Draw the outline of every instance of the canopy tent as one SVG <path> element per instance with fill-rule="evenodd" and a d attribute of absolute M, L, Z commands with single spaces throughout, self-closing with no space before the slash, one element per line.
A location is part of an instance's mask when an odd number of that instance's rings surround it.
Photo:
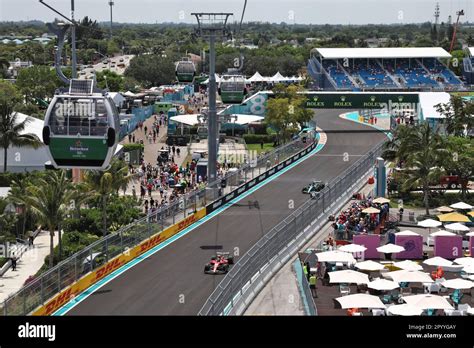
<path fill-rule="evenodd" d="M 383 276 L 387 278 L 390 278 L 396 282 L 400 283 L 401 282 L 415 282 L 428 283 L 432 283 L 433 281 L 429 274 L 428 274 L 424 272 L 417 271 L 397 270 L 399 271 L 394 271 L 386 273 Z"/>
<path fill-rule="evenodd" d="M 270 81 L 273 82 L 281 82 L 290 80 L 288 78 L 283 76 L 280 72 L 277 72 L 275 75 L 270 78 Z"/>
<path fill-rule="evenodd" d="M 216 83 L 219 83 L 221 79 L 220 78 L 218 74 L 216 72 L 215 77 Z M 200 83 L 202 84 L 208 84 L 209 82 L 209 78 L 204 81 Z"/>
<path fill-rule="evenodd" d="M 334 299 L 340 303 L 342 309 L 355 308 L 385 308 L 385 306 L 382 302 L 378 296 L 371 295 L 367 294 L 354 294 L 350 295 L 344 296 Z"/>
<path fill-rule="evenodd" d="M 364 246 L 356 244 L 347 244 L 342 246 L 338 249 L 341 251 L 353 253 L 363 252 L 364 251 L 368 249 Z"/>
<path fill-rule="evenodd" d="M 370 282 L 367 274 L 356 271 L 350 270 L 339 270 L 341 271 L 337 271 L 329 272 L 330 282 L 331 283 L 344 283 L 351 284 L 349 283 L 360 284 L 366 284 Z"/>
<path fill-rule="evenodd" d="M 438 227 L 442 225 L 442 222 L 432 219 L 426 219 L 422 221 L 419 221 L 416 225 L 427 228 L 431 228 Z"/>
<path fill-rule="evenodd" d="M 128 92 L 123 93 L 123 96 L 128 97 L 136 97 L 137 95 L 130 91 L 126 91 Z"/>
<path fill-rule="evenodd" d="M 439 215 L 438 216 L 439 220 L 443 222 L 470 222 L 470 219 L 466 216 L 459 213 L 453 212 L 454 213 L 450 213 Z"/>
<path fill-rule="evenodd" d="M 266 78 L 265 78 L 257 71 L 253 76 L 248 79 L 248 82 L 263 82 L 267 80 Z"/>
<path fill-rule="evenodd" d="M 393 305 L 389 307 L 388 308 L 388 312 L 389 312 L 394 315 L 401 316 L 419 316 L 423 313 L 423 309 L 407 304 L 401 304 L 397 305 Z"/>
<path fill-rule="evenodd" d="M 429 309 L 454 309 L 448 301 L 443 297 L 438 295 L 424 294 L 420 294 L 418 295 L 405 296 L 401 298 L 408 304 L 424 310 Z"/>
<path fill-rule="evenodd" d="M 367 59 L 371 58 L 376 59 L 388 59 L 411 58 L 450 58 L 451 56 L 447 51 L 440 47 L 405 47 L 399 48 L 391 47 L 389 48 L 317 48 L 313 50 L 324 59 L 358 59 L 360 58 Z"/>
<path fill-rule="evenodd" d="M 400 287 L 398 283 L 385 279 L 380 278 L 368 283 L 368 288 L 381 291 L 388 291 L 393 290 Z"/>
<path fill-rule="evenodd" d="M 355 265 L 355 267 L 361 270 L 372 271 L 377 271 L 381 270 L 385 268 L 385 266 L 377 262 L 370 260 L 366 260 L 368 261 L 357 262 Z"/>
<path fill-rule="evenodd" d="M 419 271 L 423 270 L 423 267 L 417 263 L 411 260 L 403 260 L 405 261 L 396 262 L 392 265 L 403 270 L 412 271 Z"/>
<path fill-rule="evenodd" d="M 423 263 L 427 265 L 434 266 L 445 267 L 449 267 L 453 265 L 454 264 L 450 261 L 441 257 L 437 256 L 435 257 L 434 257 L 424 260 Z"/>
<path fill-rule="evenodd" d="M 473 208 L 473 206 L 464 202 L 460 202 L 456 203 L 449 206 L 454 209 L 465 210 L 469 210 Z"/>
<path fill-rule="evenodd" d="M 454 231 L 466 232 L 470 230 L 469 227 L 466 226 L 460 223 L 453 223 L 443 226 L 447 229 Z"/>

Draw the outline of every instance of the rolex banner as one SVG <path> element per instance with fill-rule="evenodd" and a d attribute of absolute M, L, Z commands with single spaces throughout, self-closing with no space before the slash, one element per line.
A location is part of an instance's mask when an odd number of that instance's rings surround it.
<path fill-rule="evenodd" d="M 401 94 L 397 93 L 389 94 L 351 93 L 343 94 L 339 93 L 335 94 L 323 93 L 310 93 L 312 92 L 306 94 L 307 97 L 306 108 L 330 109 L 334 108 L 361 109 L 378 109 L 385 108 L 390 110 L 401 109 L 416 109 L 419 98 L 418 94 Z"/>

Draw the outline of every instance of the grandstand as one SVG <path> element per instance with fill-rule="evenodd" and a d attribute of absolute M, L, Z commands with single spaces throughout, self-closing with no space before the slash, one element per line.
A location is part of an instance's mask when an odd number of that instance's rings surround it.
<path fill-rule="evenodd" d="M 310 59 L 308 63 L 308 73 L 313 79 L 318 89 L 359 91 L 372 90 L 409 90 L 424 91 L 462 90 L 466 89 L 461 80 L 440 60 L 452 58 L 450 54 L 442 48 L 432 47 L 422 47 L 410 48 L 317 48 L 312 50 Z"/>
<path fill-rule="evenodd" d="M 464 50 L 466 51 L 466 56 L 463 60 L 463 65 L 462 67 L 464 79 L 465 79 L 467 84 L 472 85 L 474 85 L 474 47 L 468 47 Z"/>

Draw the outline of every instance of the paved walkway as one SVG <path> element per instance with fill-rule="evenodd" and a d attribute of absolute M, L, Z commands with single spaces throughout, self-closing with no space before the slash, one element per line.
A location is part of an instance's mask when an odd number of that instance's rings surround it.
<path fill-rule="evenodd" d="M 16 271 L 13 271 L 11 267 L 0 279 L 0 303 L 4 301 L 8 296 L 18 291 L 29 277 L 36 274 L 43 265 L 46 257 L 49 253 L 50 249 L 50 236 L 48 231 L 43 231 L 34 239 L 34 246 L 26 251 L 17 262 L 17 266 Z M 54 246 L 58 245 L 57 232 L 54 238 Z"/>

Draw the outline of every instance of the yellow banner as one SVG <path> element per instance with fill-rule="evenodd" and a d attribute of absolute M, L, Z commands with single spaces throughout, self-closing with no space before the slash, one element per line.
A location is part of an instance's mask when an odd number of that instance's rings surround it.
<path fill-rule="evenodd" d="M 50 315 L 56 311 L 76 296 L 100 280 L 113 272 L 125 264 L 151 249 L 167 239 L 173 236 L 202 218 L 206 215 L 206 209 L 204 208 L 192 215 L 169 227 L 163 231 L 147 239 L 138 245 L 117 256 L 104 265 L 81 278 L 56 295 L 50 300 L 45 305 L 41 306 L 31 313 L 33 315 Z"/>

